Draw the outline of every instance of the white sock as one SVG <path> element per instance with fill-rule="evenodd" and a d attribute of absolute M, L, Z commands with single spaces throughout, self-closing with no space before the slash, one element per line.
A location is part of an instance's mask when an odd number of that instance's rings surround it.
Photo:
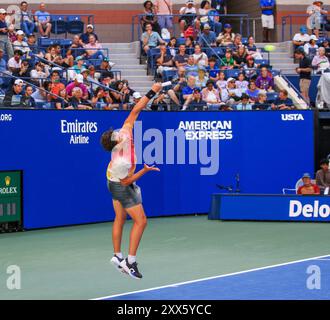
<path fill-rule="evenodd" d="M 134 256 L 128 255 L 128 263 L 131 264 L 135 262 L 136 262 L 136 256 Z"/>
<path fill-rule="evenodd" d="M 115 253 L 115 254 L 118 258 L 123 259 L 123 256 L 122 252 L 118 252 L 120 253 Z"/>

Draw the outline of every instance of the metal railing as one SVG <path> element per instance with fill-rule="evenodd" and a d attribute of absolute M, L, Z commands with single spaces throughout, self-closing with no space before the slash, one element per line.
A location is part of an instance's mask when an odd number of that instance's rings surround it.
<path fill-rule="evenodd" d="M 289 40 L 290 42 L 293 38 L 293 27 L 294 25 L 298 25 L 300 26 L 302 24 L 306 25 L 306 19 L 311 16 L 308 14 L 290 14 L 292 15 L 284 16 L 282 18 L 282 32 L 281 39 L 282 37 L 282 42 Z M 289 39 L 286 38 L 287 30 L 286 26 L 288 25 L 289 23 Z M 321 24 L 321 31 L 326 31 L 325 28 L 325 23 Z M 330 15 L 325 15 L 323 16 L 330 17 Z M 301 21 L 305 18 L 304 22 Z"/>
<path fill-rule="evenodd" d="M 215 15 L 220 18 L 220 23 L 222 19 L 226 19 L 226 21 L 230 20 L 239 22 L 239 34 L 246 34 L 246 36 L 250 35 L 249 14 L 229 14 L 225 15 Z M 136 41 L 135 35 L 137 34 L 137 39 L 139 42 L 142 34 L 142 29 L 141 18 L 148 16 L 145 14 L 140 14 L 132 16 L 131 33 L 131 42 Z M 173 14 L 171 15 L 156 15 L 157 17 L 164 16 L 173 17 L 173 21 L 174 35 L 176 34 L 176 25 L 178 25 L 178 21 L 179 17 L 190 17 L 194 16 L 195 18 L 206 17 L 210 17 L 210 15 L 189 15 Z M 246 24 L 246 31 L 244 31 L 244 24 Z M 136 31 L 136 26 L 137 27 L 137 33 Z"/>

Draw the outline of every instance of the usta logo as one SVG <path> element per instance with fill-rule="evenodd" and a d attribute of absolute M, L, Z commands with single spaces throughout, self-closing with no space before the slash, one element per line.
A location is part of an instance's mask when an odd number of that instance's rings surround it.
<path fill-rule="evenodd" d="M 281 116 L 283 121 L 303 121 L 304 119 L 303 115 L 301 114 L 282 114 Z"/>

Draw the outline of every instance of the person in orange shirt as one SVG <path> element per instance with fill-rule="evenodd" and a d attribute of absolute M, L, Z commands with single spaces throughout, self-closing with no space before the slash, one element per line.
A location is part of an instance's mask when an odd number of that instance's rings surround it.
<path fill-rule="evenodd" d="M 60 92 L 61 91 L 66 88 L 64 84 L 60 82 L 60 75 L 58 70 L 53 70 L 51 73 L 51 80 L 50 89 L 51 93 L 55 94 L 58 96 Z M 53 101 L 58 99 L 55 95 L 54 96 L 50 96 L 51 100 Z"/>
<path fill-rule="evenodd" d="M 307 173 L 305 173 L 302 178 L 303 184 L 302 186 L 298 188 L 297 194 L 304 195 L 319 195 L 320 193 L 320 188 L 316 185 L 311 182 L 311 178 L 309 174 Z"/>

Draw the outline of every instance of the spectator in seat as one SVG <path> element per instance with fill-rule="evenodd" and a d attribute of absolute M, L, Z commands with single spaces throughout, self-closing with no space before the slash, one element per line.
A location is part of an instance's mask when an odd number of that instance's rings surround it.
<path fill-rule="evenodd" d="M 217 38 L 217 44 L 220 46 L 229 46 L 233 44 L 235 38 L 235 34 L 232 31 L 232 26 L 229 24 L 225 24 L 224 27 L 224 31 L 220 33 L 218 37 Z"/>
<path fill-rule="evenodd" d="M 81 74 L 81 72 L 84 68 L 84 66 L 85 60 L 83 56 L 80 56 L 75 59 L 76 64 L 75 64 L 72 68 L 68 69 L 68 78 L 71 82 L 76 76 L 77 75 Z"/>
<path fill-rule="evenodd" d="M 255 62 L 255 58 L 254 60 L 253 56 L 247 56 L 246 59 L 246 63 L 243 67 L 243 70 L 245 74 L 247 79 L 253 80 L 257 78 L 257 69 L 258 67 L 256 63 Z"/>
<path fill-rule="evenodd" d="M 187 86 L 182 89 L 182 95 L 184 102 L 184 103 L 185 108 L 183 108 L 184 110 L 186 109 L 188 105 L 187 106 L 187 101 L 191 101 L 189 100 L 192 96 L 193 92 L 196 87 L 196 78 L 193 76 L 187 76 Z"/>
<path fill-rule="evenodd" d="M 267 97 L 266 93 L 262 92 L 261 91 L 258 95 L 258 98 L 256 102 L 255 102 L 253 106 L 253 110 L 265 110 L 269 109 L 269 104 L 267 102 Z"/>
<path fill-rule="evenodd" d="M 101 71 L 101 73 L 107 72 L 107 73 L 109 72 L 113 74 L 111 71 L 112 68 L 115 64 L 109 61 L 109 58 L 105 57 L 102 60 L 102 61 L 99 67 L 98 68 L 99 71 Z"/>
<path fill-rule="evenodd" d="M 12 23 L 12 25 L 9 25 L 8 28 L 8 38 L 11 44 L 17 40 L 17 36 L 16 34 L 15 27 Z"/>
<path fill-rule="evenodd" d="M 173 68 L 173 59 L 171 54 L 169 53 L 167 53 L 167 48 L 165 44 L 161 44 L 160 47 L 160 54 L 156 56 L 155 61 L 156 59 L 157 69 L 157 73 L 161 78 L 163 74 L 163 71 L 168 70 L 172 70 Z"/>
<path fill-rule="evenodd" d="M 82 92 L 82 93 L 81 97 L 86 100 L 88 99 L 88 91 L 86 86 L 84 83 L 84 79 L 82 75 L 80 74 L 79 74 L 75 76 L 74 81 L 66 86 L 66 90 L 69 98 L 73 96 L 73 90 L 76 88 L 80 88 Z"/>
<path fill-rule="evenodd" d="M 23 100 L 23 104 L 28 108 L 36 108 L 36 104 L 35 100 L 32 96 L 33 92 L 33 87 L 31 85 L 27 85 L 25 88 L 25 92 Z"/>
<path fill-rule="evenodd" d="M 16 50 L 20 50 L 25 54 L 31 51 L 30 50 L 28 43 L 24 41 L 25 35 L 23 31 L 22 30 L 18 30 L 16 33 L 17 39 L 14 43 L 13 41 L 13 49 Z"/>
<path fill-rule="evenodd" d="M 206 54 L 206 53 L 203 52 L 201 46 L 198 44 L 196 44 L 194 49 L 194 53 L 193 55 L 195 64 L 199 66 L 200 67 L 204 67 L 208 66 L 208 58 Z"/>
<path fill-rule="evenodd" d="M 21 25 L 23 30 L 26 35 L 33 34 L 35 29 L 35 24 L 32 12 L 29 10 L 28 9 L 28 4 L 26 1 L 22 1 L 20 5 L 21 15 Z"/>
<path fill-rule="evenodd" d="M 314 57 L 312 61 L 312 65 L 315 69 L 316 68 L 317 73 L 321 73 L 326 70 L 329 69 L 330 66 L 328 57 L 326 55 L 326 51 L 324 47 L 320 47 L 318 51 L 318 54 L 315 56 Z"/>
<path fill-rule="evenodd" d="M 158 16 L 158 22 L 161 30 L 164 28 L 168 29 L 171 33 L 173 30 L 173 15 L 172 17 L 173 11 L 173 5 L 172 0 L 156 0 L 155 3 L 155 10 Z"/>
<path fill-rule="evenodd" d="M 248 55 L 253 57 L 255 59 L 261 59 L 263 58 L 261 53 L 259 49 L 257 49 L 255 42 L 255 40 L 253 36 L 249 36 L 248 38 L 248 42 L 246 47 L 247 53 Z"/>
<path fill-rule="evenodd" d="M 243 68 L 247 61 L 247 57 L 248 55 L 245 46 L 242 45 L 238 47 L 237 51 L 233 56 L 235 64 L 235 67 L 242 68 Z"/>
<path fill-rule="evenodd" d="M 179 67 L 178 69 L 178 73 L 176 77 L 172 79 L 172 85 L 173 85 L 172 89 L 168 90 L 168 95 L 173 102 L 178 106 L 180 106 L 180 102 L 179 100 L 182 93 L 183 87 L 184 89 L 187 85 L 187 83 L 185 69 L 184 67 Z"/>
<path fill-rule="evenodd" d="M 248 88 L 246 91 L 246 94 L 248 94 L 250 98 L 251 101 L 257 101 L 258 97 L 261 92 L 261 90 L 257 88 L 256 82 L 253 80 L 254 81 L 250 81 Z"/>
<path fill-rule="evenodd" d="M 303 46 L 310 41 L 310 37 L 307 31 L 307 30 L 306 26 L 301 26 L 299 30 L 300 32 L 295 34 L 293 38 L 293 42 L 294 48 L 295 49 L 301 46 Z"/>
<path fill-rule="evenodd" d="M 222 70 L 233 69 L 235 65 L 235 62 L 232 53 L 231 49 L 227 49 L 225 55 L 225 56 L 222 60 L 221 68 Z"/>
<path fill-rule="evenodd" d="M 283 89 L 279 91 L 279 96 L 272 105 L 271 108 L 273 110 L 289 110 L 294 109 L 294 107 L 292 99 L 288 98 L 288 91 L 284 89 Z"/>
<path fill-rule="evenodd" d="M 299 66 L 300 67 L 296 68 L 296 72 L 299 74 L 300 80 L 299 84 L 300 88 L 300 91 L 303 97 L 307 102 L 308 103 L 310 103 L 309 92 L 311 81 L 311 75 L 312 71 L 311 60 L 307 57 L 305 56 L 305 52 L 299 48 L 295 51 L 295 58 L 300 61 L 299 62 Z"/>
<path fill-rule="evenodd" d="M 101 87 L 97 87 L 95 91 L 91 100 L 91 104 L 94 108 L 97 104 L 101 104 L 102 107 L 110 107 L 110 106 L 113 102 L 112 98 L 111 98 L 108 90 L 105 90 Z"/>
<path fill-rule="evenodd" d="M 53 46 L 50 46 L 48 51 L 45 55 L 45 59 L 58 65 L 61 65 L 63 63 L 63 59 L 61 55 L 59 53 L 56 45 L 51 45 Z"/>
<path fill-rule="evenodd" d="M 97 41 L 94 35 L 90 35 L 89 37 L 89 41 L 88 43 L 84 45 L 85 52 L 86 54 L 86 58 L 90 60 L 91 59 L 102 59 L 104 58 L 101 48 L 102 50 L 102 45 L 99 43 Z"/>
<path fill-rule="evenodd" d="M 142 34 L 141 39 L 143 48 L 146 54 L 149 50 L 158 46 L 158 44 L 166 44 L 165 42 L 160 36 L 157 32 L 153 31 L 152 26 L 149 22 L 146 26 L 146 31 Z"/>
<path fill-rule="evenodd" d="M 144 7 L 144 14 L 141 19 L 141 21 L 142 29 L 145 33 L 147 25 L 150 24 L 152 25 L 152 29 L 159 34 L 162 32 L 158 23 L 158 18 L 153 4 L 152 1 L 145 1 L 143 5 Z"/>
<path fill-rule="evenodd" d="M 194 0 L 186 0 L 186 6 L 182 7 L 179 11 L 179 12 L 181 16 L 179 19 L 180 30 L 181 32 L 181 37 L 185 36 L 184 35 L 184 33 L 187 27 L 192 26 L 194 25 L 197 12 L 197 11 L 194 5 Z"/>
<path fill-rule="evenodd" d="M 167 46 L 167 47 L 170 51 L 170 53 L 172 56 L 174 58 L 176 54 L 177 46 L 177 39 L 175 37 L 171 37 L 171 38 Z"/>
<path fill-rule="evenodd" d="M 73 108 L 74 109 L 88 110 L 92 109 L 91 103 L 84 99 L 83 90 L 79 87 L 74 87 L 72 90 L 72 95 L 70 99 L 69 97 L 69 106 Z"/>
<path fill-rule="evenodd" d="M 196 41 L 195 41 L 193 36 L 187 36 L 185 42 L 186 52 L 188 55 L 192 55 L 194 53 L 194 49 L 196 44 Z"/>
<path fill-rule="evenodd" d="M 263 38 L 263 42 L 267 42 L 266 43 L 270 42 L 270 33 L 274 28 L 274 11 L 276 3 L 276 1 L 274 0 L 260 0 L 260 6 L 262 13 L 261 20 L 262 18 Z"/>
<path fill-rule="evenodd" d="M 51 21 L 50 15 L 46 10 L 46 6 L 44 2 L 40 3 L 39 10 L 35 12 L 35 21 L 37 25 L 39 32 L 42 37 L 49 37 L 51 32 L 51 25 L 50 21 Z"/>
<path fill-rule="evenodd" d="M 227 15 L 227 0 L 211 0 L 211 7 L 215 9 L 218 13 L 218 14 L 223 15 Z"/>
<path fill-rule="evenodd" d="M 90 35 L 92 35 L 94 36 L 96 41 L 98 41 L 98 37 L 96 33 L 94 33 L 94 26 L 90 24 L 89 23 L 86 27 L 86 32 L 80 35 L 79 39 L 79 43 L 82 48 L 84 45 L 89 43 L 89 39 Z M 75 41 L 74 42 L 76 46 L 77 44 L 75 37 L 74 38 Z"/>
<path fill-rule="evenodd" d="M 303 48 L 304 48 L 305 54 L 311 58 L 313 58 L 313 57 L 316 53 L 311 52 L 311 49 L 314 49 L 314 51 L 317 51 L 318 48 L 317 41 L 318 40 L 315 35 L 312 35 L 309 42 L 305 44 Z"/>
<path fill-rule="evenodd" d="M 22 60 L 21 58 L 23 54 L 21 50 L 15 50 L 14 52 L 14 56 L 8 60 L 8 68 L 11 73 L 15 73 L 20 71 L 19 70 L 21 69 Z"/>
<path fill-rule="evenodd" d="M 158 95 L 152 102 L 151 106 L 151 110 L 156 111 L 161 110 L 168 111 L 170 110 L 169 106 L 166 101 L 166 92 L 164 91 L 160 91 Z"/>
<path fill-rule="evenodd" d="M 206 86 L 209 81 L 209 80 L 205 67 L 201 66 L 203 67 L 199 67 L 198 72 L 198 74 L 196 78 L 196 87 L 203 88 Z M 212 80 L 211 82 L 213 83 Z"/>
<path fill-rule="evenodd" d="M 20 69 L 16 69 L 16 71 L 12 72 L 12 75 L 16 77 L 25 78 L 29 78 L 30 76 L 30 69 L 29 62 L 27 60 L 23 60 L 25 61 L 22 61 Z"/>
<path fill-rule="evenodd" d="M 272 92 L 274 87 L 274 80 L 269 71 L 267 67 L 262 67 L 261 70 L 260 75 L 256 80 L 256 85 L 259 89 L 264 90 L 268 92 Z"/>
<path fill-rule="evenodd" d="M 61 90 L 60 89 L 58 96 L 60 97 L 58 98 L 57 98 L 53 101 L 54 105 L 57 110 L 66 109 L 73 109 L 73 108 L 69 106 L 68 97 L 65 88 Z"/>
<path fill-rule="evenodd" d="M 243 72 L 242 72 L 237 76 L 238 80 L 235 82 L 236 86 L 237 89 L 242 91 L 242 93 L 246 93 L 247 89 L 248 89 L 249 83 L 250 82 L 246 81 L 245 76 Z"/>
<path fill-rule="evenodd" d="M 185 104 L 183 108 L 183 110 L 189 109 L 194 111 L 195 110 L 201 111 L 203 110 L 207 110 L 208 108 L 207 102 L 202 98 L 201 89 L 199 88 L 194 88 L 193 93 L 189 99 Z"/>
<path fill-rule="evenodd" d="M 74 35 L 73 40 L 72 38 L 72 43 L 70 47 L 71 50 L 72 48 L 72 54 L 74 58 L 74 59 L 85 54 L 85 50 L 83 48 L 84 43 L 81 41 L 78 35 Z M 88 42 L 88 37 L 87 39 L 87 44 Z"/>
<path fill-rule="evenodd" d="M 329 160 L 325 159 L 322 159 L 320 162 L 320 167 L 321 167 L 316 173 L 316 183 L 317 185 L 323 193 L 326 188 L 330 188 L 330 177 L 329 164 Z"/>
<path fill-rule="evenodd" d="M 202 35 L 199 39 L 199 43 L 201 47 L 208 47 L 209 45 L 213 47 L 217 46 L 216 45 L 217 38 L 215 32 L 211 30 L 211 28 L 209 24 L 205 24 L 203 28 Z"/>
<path fill-rule="evenodd" d="M 221 101 L 219 94 L 219 91 L 215 88 L 213 83 L 212 81 L 208 81 L 206 84 L 206 86 L 202 91 L 202 99 L 209 105 L 219 105 Z"/>
<path fill-rule="evenodd" d="M 306 173 L 302 176 L 303 185 L 298 188 L 297 193 L 297 194 L 302 195 L 318 195 L 320 194 L 320 190 L 319 187 L 311 182 L 311 178 L 310 174 Z"/>
<path fill-rule="evenodd" d="M 59 96 L 61 91 L 65 89 L 65 85 L 60 81 L 60 73 L 57 69 L 51 71 L 50 80 L 49 91 L 54 94 L 58 96 Z M 57 100 L 57 97 L 55 96 L 50 96 L 50 100 L 53 101 Z"/>
<path fill-rule="evenodd" d="M 43 80 L 44 79 L 48 78 L 49 74 L 49 66 L 44 65 L 41 61 L 37 61 L 35 64 L 34 68 L 32 69 L 30 73 L 31 81 L 33 81 L 36 85 L 40 85 Z"/>
<path fill-rule="evenodd" d="M 6 107 L 17 107 L 23 104 L 25 99 L 25 98 L 23 94 L 23 90 L 24 82 L 20 79 L 16 79 L 18 80 L 15 80 L 14 84 L 10 90 L 8 90 L 4 97 L 3 104 Z"/>
<path fill-rule="evenodd" d="M 27 37 L 27 43 L 29 47 L 31 53 L 35 54 L 40 57 L 43 58 L 44 56 L 43 52 L 40 50 L 36 44 L 36 36 L 33 34 L 29 34 Z"/>
<path fill-rule="evenodd" d="M 234 52 L 237 53 L 240 47 L 242 47 L 242 46 L 245 48 L 242 43 L 242 36 L 240 34 L 236 34 L 234 38 L 234 40 L 232 46 L 231 46 Z"/>
<path fill-rule="evenodd" d="M 74 57 L 72 53 L 72 51 L 73 50 L 69 49 L 67 51 L 66 49 L 65 57 L 63 57 L 62 63 L 62 67 L 67 68 L 65 69 L 73 67 L 75 58 Z"/>
<path fill-rule="evenodd" d="M 179 46 L 179 48 L 178 52 L 174 58 L 174 63 L 176 68 L 185 67 L 188 61 L 189 56 L 186 53 L 186 46 L 183 44 Z"/>
<path fill-rule="evenodd" d="M 240 111 L 251 110 L 253 109 L 253 105 L 250 102 L 249 96 L 248 95 L 243 93 L 241 97 L 241 101 L 240 103 L 236 105 L 236 110 Z"/>
<path fill-rule="evenodd" d="M 220 71 L 219 74 L 219 79 L 216 83 L 217 88 L 221 91 L 221 90 L 225 90 L 227 86 L 227 82 L 225 74 L 223 71 Z"/>
<path fill-rule="evenodd" d="M 232 78 L 229 78 L 227 81 L 227 86 L 226 88 L 221 90 L 221 101 L 225 102 L 225 103 L 230 105 L 230 106 L 241 100 L 241 98 L 242 92 L 236 88 L 236 79 Z"/>
<path fill-rule="evenodd" d="M 37 103 L 42 103 L 48 106 L 48 103 L 51 97 L 50 97 L 48 93 L 50 90 L 50 81 L 46 80 L 41 83 L 40 84 L 39 88 L 33 92 L 32 96 L 36 102 Z"/>
<path fill-rule="evenodd" d="M 206 69 L 209 75 L 209 79 L 215 83 L 219 80 L 219 75 L 220 71 L 218 66 L 217 65 L 217 59 L 214 57 L 212 57 L 208 59 L 209 64 L 207 68 L 208 69 Z"/>
<path fill-rule="evenodd" d="M 195 62 L 194 56 L 190 55 L 192 56 L 189 56 L 186 66 L 185 65 L 186 75 L 187 77 L 192 76 L 196 77 L 198 74 L 199 67 L 198 66 Z"/>

